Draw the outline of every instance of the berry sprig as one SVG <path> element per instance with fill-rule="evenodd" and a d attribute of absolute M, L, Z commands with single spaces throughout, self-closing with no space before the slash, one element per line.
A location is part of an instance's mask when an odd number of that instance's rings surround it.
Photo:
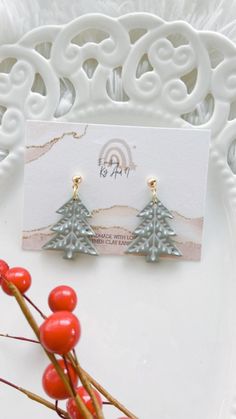
<path fill-rule="evenodd" d="M 92 377 L 81 367 L 75 352 L 75 347 L 80 340 L 81 332 L 81 328 L 79 320 L 73 313 L 77 305 L 77 296 L 75 291 L 71 287 L 65 286 L 59 286 L 52 290 L 48 298 L 48 304 L 53 314 L 47 316 L 39 309 L 25 293 L 30 288 L 32 280 L 30 274 L 26 269 L 18 267 L 10 268 L 5 261 L 0 260 L 0 284 L 4 292 L 10 296 L 14 297 L 26 319 L 36 336 L 37 340 L 29 339 L 23 337 L 0 334 L 2 336 L 14 339 L 36 343 L 41 345 L 50 362 L 43 374 L 42 381 L 43 388 L 45 392 L 51 399 L 56 400 L 54 404 L 29 391 L 22 388 L 6 380 L 0 378 L 1 382 L 14 388 L 35 401 L 42 404 L 55 412 L 60 417 L 66 419 L 105 419 L 102 407 L 109 403 L 128 416 L 119 419 L 136 419 L 138 418 L 112 396 Z M 35 309 L 43 318 L 43 322 L 39 327 L 30 310 L 29 305 Z M 59 400 L 67 400 L 66 411 L 58 407 Z M 101 395 L 107 400 L 103 401 Z"/>

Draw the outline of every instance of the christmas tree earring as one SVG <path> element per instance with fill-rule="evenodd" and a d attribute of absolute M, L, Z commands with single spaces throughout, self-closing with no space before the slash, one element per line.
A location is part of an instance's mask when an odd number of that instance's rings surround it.
<path fill-rule="evenodd" d="M 152 199 L 144 209 L 137 216 L 143 218 L 143 220 L 139 226 L 135 229 L 134 233 L 136 237 L 127 248 L 126 253 L 131 254 L 141 254 L 146 256 L 146 262 L 158 262 L 160 255 L 167 255 L 182 256 L 180 251 L 175 246 L 171 238 L 176 235 L 174 231 L 170 226 L 166 220 L 168 218 L 172 219 L 173 217 L 169 210 L 167 209 L 157 197 L 157 183 L 156 179 L 149 179 L 148 185 L 152 193 Z"/>
<path fill-rule="evenodd" d="M 64 250 L 64 259 L 73 259 L 76 253 L 82 253 L 92 255 L 98 255 L 97 251 L 89 239 L 91 237 L 96 235 L 85 219 L 92 216 L 80 199 L 78 193 L 79 186 L 82 181 L 82 176 L 74 176 L 73 179 L 73 197 L 56 212 L 62 215 L 61 219 L 50 229 L 57 234 L 43 246 L 43 249 L 58 250 Z"/>

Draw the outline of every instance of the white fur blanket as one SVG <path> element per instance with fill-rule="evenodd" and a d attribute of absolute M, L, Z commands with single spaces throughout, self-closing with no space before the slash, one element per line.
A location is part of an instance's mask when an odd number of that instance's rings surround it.
<path fill-rule="evenodd" d="M 0 0 L 0 43 L 6 43 L 13 42 L 20 38 L 24 33 L 35 27 L 46 24 L 58 24 L 65 23 L 78 16 L 85 13 L 100 12 L 115 16 L 121 15 L 129 12 L 140 11 L 151 12 L 167 20 L 185 20 L 192 24 L 196 29 L 205 29 L 214 30 L 223 33 L 236 43 L 236 0 Z"/>

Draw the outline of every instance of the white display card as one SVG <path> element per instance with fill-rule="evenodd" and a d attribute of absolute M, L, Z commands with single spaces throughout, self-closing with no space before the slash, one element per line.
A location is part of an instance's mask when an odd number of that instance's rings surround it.
<path fill-rule="evenodd" d="M 28 121 L 27 128 L 25 166 L 25 196 L 23 238 L 23 248 L 29 250 L 41 250 L 42 246 L 55 234 L 50 229 L 61 217 L 55 212 L 72 197 L 72 177 L 79 174 L 84 178 L 79 190 L 80 198 L 91 212 L 92 217 L 87 219 L 97 234 L 92 240 L 100 254 L 122 255 L 133 237 L 132 233 L 142 220 L 136 217 L 140 210 L 144 208 L 151 198 L 151 194 L 147 184 L 148 178 L 155 177 L 158 181 L 158 198 L 172 212 L 173 218 L 170 223 L 176 233 L 174 240 L 182 255 L 181 260 L 199 260 L 201 256 L 201 247 L 208 165 L 210 130 L 182 129 L 130 126 L 98 125 L 79 123 L 72 123 Z"/>

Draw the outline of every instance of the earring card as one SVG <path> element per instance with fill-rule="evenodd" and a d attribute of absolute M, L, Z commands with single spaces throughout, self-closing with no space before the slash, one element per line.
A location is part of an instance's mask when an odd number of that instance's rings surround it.
<path fill-rule="evenodd" d="M 122 255 L 135 236 L 133 232 L 143 220 L 136 215 L 147 205 L 151 198 L 151 193 L 146 181 L 153 177 L 157 179 L 157 196 L 174 217 L 167 221 L 176 234 L 173 238 L 175 244 L 182 253 L 180 260 L 201 260 L 202 237 L 208 167 L 210 130 L 107 125 L 95 124 L 32 121 L 27 121 L 25 165 L 25 186 L 23 236 L 23 248 L 27 250 L 40 250 L 56 233 L 51 231 L 52 226 L 60 220 L 61 216 L 56 211 L 73 196 L 72 179 L 75 175 L 81 175 L 83 180 L 79 188 L 79 196 L 92 215 L 87 220 L 97 235 L 91 239 L 99 254 Z"/>

